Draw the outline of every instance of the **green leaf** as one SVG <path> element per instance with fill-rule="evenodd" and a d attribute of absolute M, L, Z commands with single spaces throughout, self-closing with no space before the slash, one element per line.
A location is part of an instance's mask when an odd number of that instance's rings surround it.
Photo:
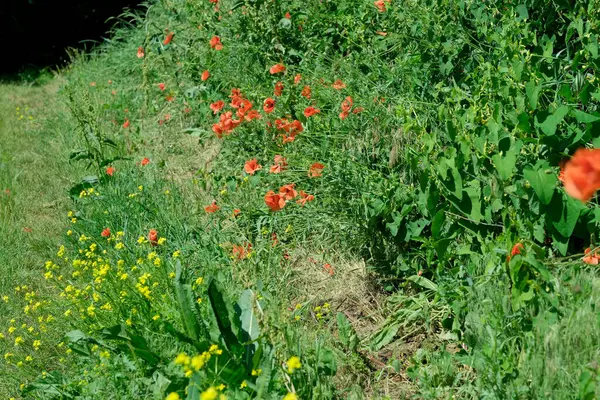
<path fill-rule="evenodd" d="M 254 341 L 259 337 L 260 333 L 258 321 L 254 307 L 255 297 L 254 292 L 250 289 L 246 289 L 242 293 L 238 302 L 240 325 L 242 332 L 242 341 L 247 342 L 246 347 L 246 364 L 249 369 L 251 366 L 252 356 L 258 347 L 258 343 L 249 343 Z"/>
<path fill-rule="evenodd" d="M 508 151 L 504 157 L 500 154 L 497 154 L 492 157 L 492 160 L 502 180 L 506 181 L 506 180 L 510 179 L 514 172 L 517 158 L 516 150 L 512 149 Z"/>
<path fill-rule="evenodd" d="M 432 221 L 431 225 L 431 229 L 432 237 L 435 239 L 439 239 L 442 228 L 446 219 L 446 214 L 444 210 L 439 210 L 435 215 Z"/>
<path fill-rule="evenodd" d="M 574 230 L 580 215 L 580 214 L 585 208 L 582 203 L 568 196 L 561 197 L 557 196 L 550 206 L 548 214 L 552 223 L 558 232 L 564 237 L 570 237 Z"/>
<path fill-rule="evenodd" d="M 546 171 L 540 168 L 536 170 L 531 167 L 527 167 L 523 172 L 524 176 L 530 183 L 534 191 L 542 204 L 547 205 L 550 203 L 554 194 L 557 181 L 555 174 L 551 173 L 546 173 Z"/>
<path fill-rule="evenodd" d="M 371 348 L 375 351 L 377 351 L 392 341 L 396 335 L 401 325 L 397 322 L 388 323 L 371 338 L 370 343 Z"/>
<path fill-rule="evenodd" d="M 539 95 L 541 91 L 542 87 L 541 85 L 536 85 L 535 81 L 530 81 L 525 84 L 525 86 L 526 94 L 529 101 L 529 106 L 530 104 L 531 109 L 535 110 L 537 107 L 538 103 Z"/>
<path fill-rule="evenodd" d="M 528 11 L 526 6 L 522 4 L 521 4 L 516 7 L 516 10 L 518 14 L 517 20 L 520 21 L 522 21 L 528 19 L 529 17 Z"/>
<path fill-rule="evenodd" d="M 334 376 L 337 371 L 337 362 L 335 354 L 333 350 L 326 348 L 322 348 L 319 352 L 317 366 L 317 370 L 320 375 L 329 376 Z"/>
<path fill-rule="evenodd" d="M 228 349 L 233 349 L 240 346 L 240 344 L 235 333 L 237 329 L 236 325 L 232 322 L 234 313 L 231 304 L 226 299 L 222 289 L 218 283 L 214 279 L 209 283 L 207 292 L 211 306 L 219 328 L 220 333 Z"/>
<path fill-rule="evenodd" d="M 576 110 L 575 109 L 571 111 L 571 114 L 576 118 L 578 122 L 586 124 L 595 122 L 600 120 L 600 117 L 595 115 L 589 114 L 582 111 Z"/>
<path fill-rule="evenodd" d="M 536 117 L 536 125 L 547 135 L 551 136 L 555 134 L 558 126 L 564 119 L 564 118 L 569 112 L 570 108 L 564 105 L 556 109 L 552 114 L 548 115 L 544 121 L 540 123 Z"/>
<path fill-rule="evenodd" d="M 199 322 L 199 315 L 194 295 L 190 284 L 183 283 L 183 269 L 180 260 L 177 260 L 175 264 L 175 269 L 176 273 L 174 287 L 175 295 L 179 309 L 179 311 L 186 334 L 190 337 L 196 340 L 201 339 L 202 329 Z"/>
<path fill-rule="evenodd" d="M 409 280 L 415 283 L 420 286 L 433 291 L 437 291 L 439 286 L 430 280 L 422 276 L 417 275 L 413 275 L 407 278 L 407 280 Z"/>
<path fill-rule="evenodd" d="M 358 344 L 358 338 L 356 333 L 350 322 L 344 313 L 338 312 L 336 316 L 337 323 L 338 327 L 338 332 L 340 340 L 345 347 L 351 351 L 355 351 Z"/>

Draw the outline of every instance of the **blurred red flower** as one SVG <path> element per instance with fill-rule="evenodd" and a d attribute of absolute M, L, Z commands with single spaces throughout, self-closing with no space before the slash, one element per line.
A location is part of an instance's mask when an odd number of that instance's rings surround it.
<path fill-rule="evenodd" d="M 333 89 L 340 90 L 346 88 L 346 85 L 339 79 L 332 84 Z"/>
<path fill-rule="evenodd" d="M 281 96 L 282 92 L 283 92 L 284 86 L 282 82 L 278 81 L 275 85 L 274 90 L 274 95 L 277 96 Z"/>
<path fill-rule="evenodd" d="M 216 212 L 220 207 L 215 203 L 217 202 L 213 200 L 213 202 L 209 205 L 204 207 L 205 212 L 208 213 L 212 213 Z"/>
<path fill-rule="evenodd" d="M 286 69 L 286 68 L 283 64 L 279 63 L 272 66 L 269 70 L 270 74 L 275 74 L 284 72 Z"/>
<path fill-rule="evenodd" d="M 210 104 L 210 108 L 213 112 L 213 114 L 216 114 L 223 109 L 224 105 L 224 101 L 220 100 Z"/>
<path fill-rule="evenodd" d="M 163 42 L 164 45 L 166 45 L 170 44 L 174 36 L 174 33 L 172 32 L 170 32 L 166 37 Z"/>
<path fill-rule="evenodd" d="M 252 175 L 257 171 L 263 168 L 262 167 L 262 166 L 258 163 L 256 158 L 253 159 L 248 161 L 247 160 L 244 166 L 244 170 L 247 174 Z"/>
<path fill-rule="evenodd" d="M 310 167 L 308 171 L 308 176 L 312 178 L 316 177 L 320 177 L 322 176 L 322 172 L 325 166 L 323 164 L 316 162 L 318 163 L 313 163 Z"/>
<path fill-rule="evenodd" d="M 219 36 L 213 36 L 210 40 L 210 47 L 218 51 L 223 49 L 223 44 L 222 46 L 221 40 Z"/>
<path fill-rule="evenodd" d="M 264 200 L 266 204 L 271 210 L 272 211 L 278 211 L 284 208 L 286 202 L 283 195 L 277 194 L 274 191 L 270 190 L 272 191 L 268 191 L 264 198 Z"/>
<path fill-rule="evenodd" d="M 320 110 L 312 106 L 308 106 L 304 111 L 304 115 L 308 118 L 316 114 L 320 113 Z"/>
<path fill-rule="evenodd" d="M 589 201 L 600 187 L 600 149 L 580 149 L 575 152 L 573 156 L 566 164 L 564 170 L 564 183 L 565 191 L 572 197 L 584 202 Z"/>
<path fill-rule="evenodd" d="M 206 70 L 202 73 L 201 78 L 202 79 L 200 80 L 205 81 L 210 77 L 210 74 L 208 70 Z"/>
<path fill-rule="evenodd" d="M 302 89 L 301 96 L 302 96 L 308 99 L 312 98 L 311 97 L 311 88 L 308 86 L 304 86 L 303 91 Z"/>
<path fill-rule="evenodd" d="M 296 184 L 292 183 L 280 187 L 279 191 L 282 196 L 284 196 L 285 200 L 291 200 L 297 197 L 297 192 L 294 188 Z"/>

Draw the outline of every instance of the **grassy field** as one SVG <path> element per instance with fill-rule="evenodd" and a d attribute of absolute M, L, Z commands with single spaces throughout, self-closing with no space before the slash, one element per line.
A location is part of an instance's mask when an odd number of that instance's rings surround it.
<path fill-rule="evenodd" d="M 141 14 L 124 13 L 108 40 L 91 54 L 77 54 L 68 68 L 43 81 L 0 84 L 0 308 L 0 399 L 405 399 L 595 399 L 600 392 L 600 279 L 596 251 L 600 220 L 595 162 L 600 145 L 598 13 L 594 2 L 580 1 L 570 8 L 552 1 L 510 2 L 396 2 L 202 1 L 166 0 L 151 2 Z M 577 184 L 591 195 L 573 194 L 573 168 L 585 164 L 588 176 Z"/>

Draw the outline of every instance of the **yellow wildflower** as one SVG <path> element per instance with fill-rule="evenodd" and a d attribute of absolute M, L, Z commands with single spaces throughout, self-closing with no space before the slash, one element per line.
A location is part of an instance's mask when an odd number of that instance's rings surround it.
<path fill-rule="evenodd" d="M 300 358 L 296 356 L 291 356 L 286 363 L 287 364 L 288 372 L 289 374 L 293 373 L 297 368 L 298 370 L 301 366 Z"/>

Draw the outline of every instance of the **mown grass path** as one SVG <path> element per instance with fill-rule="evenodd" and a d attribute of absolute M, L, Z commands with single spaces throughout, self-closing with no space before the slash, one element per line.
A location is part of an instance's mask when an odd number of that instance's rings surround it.
<path fill-rule="evenodd" d="M 69 200 L 66 191 L 70 177 L 71 168 L 66 162 L 70 148 L 69 132 L 64 131 L 66 125 L 61 124 L 66 116 L 63 103 L 58 100 L 59 81 L 54 80 L 42 86 L 30 86 L 11 84 L 0 84 L 0 275 L 0 294 L 7 297 L 0 302 L 0 325 L 4 330 L 15 313 L 22 312 L 13 308 L 12 295 L 17 285 L 25 285 L 42 298 L 48 290 L 41 271 L 45 260 L 54 253 L 68 223 L 66 216 Z M 0 385 L 0 398 L 9 398 L 19 384 L 17 371 L 2 359 L 0 370 L 4 383 Z M 2 354 L 10 350 L 8 340 L 0 347 L 6 347 Z"/>

